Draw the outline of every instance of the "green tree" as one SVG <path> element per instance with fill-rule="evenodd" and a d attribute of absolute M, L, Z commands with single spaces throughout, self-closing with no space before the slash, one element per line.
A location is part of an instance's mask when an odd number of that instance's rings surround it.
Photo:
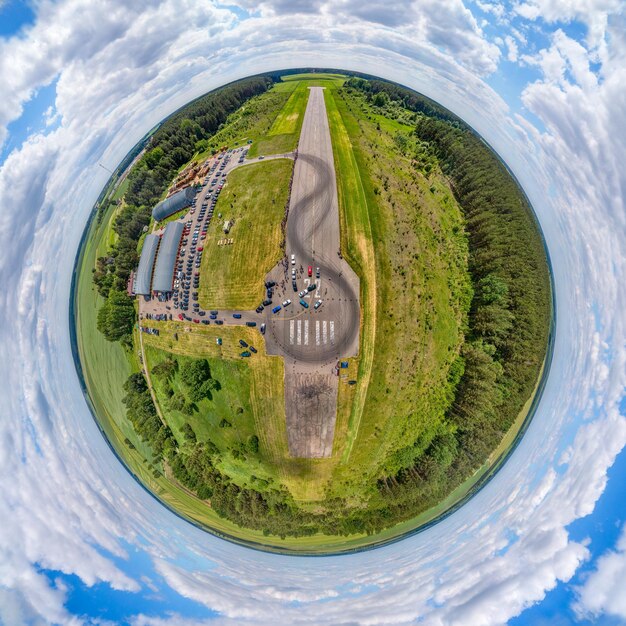
<path fill-rule="evenodd" d="M 112 290 L 98 312 L 97 321 L 97 327 L 99 331 L 103 333 L 106 339 L 110 341 L 118 341 L 126 337 L 130 337 L 135 319 L 135 312 L 132 300 L 125 292 Z"/>

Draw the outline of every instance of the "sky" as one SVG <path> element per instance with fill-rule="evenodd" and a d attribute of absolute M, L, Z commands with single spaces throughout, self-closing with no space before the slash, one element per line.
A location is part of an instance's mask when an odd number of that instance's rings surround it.
<path fill-rule="evenodd" d="M 81 0 L 0 2 L 0 348 L 0 561 L 0 624 L 128 624 L 134 626 L 228 624 L 449 625 L 626 624 L 626 505 L 622 486 L 626 477 L 625 325 L 626 319 L 626 3 L 622 0 L 517 0 L 501 3 L 484 0 L 230 0 L 226 3 L 174 0 L 136 2 Z M 354 555 L 313 559 L 265 554 L 227 543 L 197 529 L 167 511 L 135 482 L 113 455 L 93 421 L 81 391 L 71 355 L 68 316 L 71 270 L 85 223 L 108 174 L 98 163 L 112 170 L 139 139 L 163 117 L 196 96 L 232 80 L 263 71 L 310 66 L 362 71 L 402 83 L 435 99 L 471 124 L 507 162 L 530 198 L 544 231 L 554 271 L 557 319 L 554 359 L 540 406 L 523 441 L 497 476 L 458 512 L 428 530 L 393 545 Z"/>

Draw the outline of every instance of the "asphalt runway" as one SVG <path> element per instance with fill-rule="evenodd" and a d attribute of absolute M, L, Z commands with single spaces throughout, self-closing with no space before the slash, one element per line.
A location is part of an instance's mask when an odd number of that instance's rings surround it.
<path fill-rule="evenodd" d="M 267 279 L 277 281 L 272 305 L 280 304 L 289 298 L 292 302 L 276 314 L 266 309 L 266 345 L 268 353 L 284 356 L 285 361 L 285 392 L 288 441 L 291 456 L 313 458 L 330 456 L 332 451 L 339 379 L 335 368 L 338 360 L 357 355 L 360 325 L 359 280 L 346 261 L 340 257 L 339 209 L 331 138 L 322 87 L 312 87 L 304 117 L 295 167 L 286 231 L 286 258 L 270 272 Z M 301 306 L 299 293 L 313 283 L 316 287 L 301 298 L 309 307 Z M 292 269 L 296 272 L 297 292 L 292 289 Z M 322 303 L 317 310 L 313 307 L 318 300 Z M 307 276 L 309 265 L 312 269 L 312 277 Z M 295 266 L 290 258 L 295 255 Z M 319 267 L 320 277 L 315 276 Z"/>

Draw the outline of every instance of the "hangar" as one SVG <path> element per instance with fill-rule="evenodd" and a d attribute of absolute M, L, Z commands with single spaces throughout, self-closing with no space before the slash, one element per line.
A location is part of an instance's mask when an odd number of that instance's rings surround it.
<path fill-rule="evenodd" d="M 156 221 L 160 221 L 177 212 L 191 205 L 196 193 L 195 188 L 190 186 L 174 194 L 157 204 L 153 209 L 152 216 Z"/>
<path fill-rule="evenodd" d="M 150 296 L 151 292 L 152 276 L 156 254 L 160 239 L 159 235 L 148 234 L 144 241 L 137 272 L 135 276 L 134 289 L 134 293 L 138 295 Z"/>
<path fill-rule="evenodd" d="M 172 291 L 173 285 L 175 265 L 182 234 L 185 225 L 179 221 L 167 223 L 159 246 L 154 269 L 152 284 L 152 292 L 167 293 Z"/>

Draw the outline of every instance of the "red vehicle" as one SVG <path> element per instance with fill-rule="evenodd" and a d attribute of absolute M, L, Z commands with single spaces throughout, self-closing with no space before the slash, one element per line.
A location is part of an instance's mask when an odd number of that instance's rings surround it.
<path fill-rule="evenodd" d="M 309 265 L 308 268 L 308 276 L 311 277 L 312 277 L 312 275 L 313 269 L 311 265 Z"/>
<path fill-rule="evenodd" d="M 193 319 L 193 322 L 197 324 L 201 323 L 200 322 L 200 320 L 198 319 Z"/>
<path fill-rule="evenodd" d="M 198 246 L 197 249 L 197 251 L 203 251 L 203 246 Z"/>
<path fill-rule="evenodd" d="M 183 321 L 184 319 L 184 317 L 182 313 L 181 312 L 178 316 L 179 320 Z"/>

